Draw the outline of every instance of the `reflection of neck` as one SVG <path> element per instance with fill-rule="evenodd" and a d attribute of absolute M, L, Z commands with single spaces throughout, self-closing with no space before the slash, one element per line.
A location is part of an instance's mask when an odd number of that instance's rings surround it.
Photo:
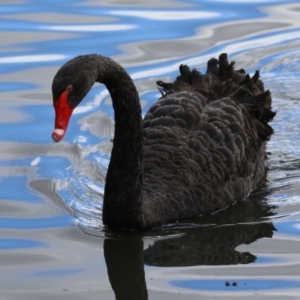
<path fill-rule="evenodd" d="M 109 279 L 115 294 L 116 300 L 147 300 L 148 298 L 143 262 L 143 241 L 139 239 L 106 239 L 104 242 L 104 253 Z"/>

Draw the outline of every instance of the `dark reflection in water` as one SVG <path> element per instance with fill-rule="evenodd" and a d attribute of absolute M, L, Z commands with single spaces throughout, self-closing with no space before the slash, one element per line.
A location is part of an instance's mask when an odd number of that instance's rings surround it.
<path fill-rule="evenodd" d="M 143 241 L 139 238 L 132 238 L 124 239 L 106 239 L 104 242 L 104 253 L 109 279 L 117 300 L 143 300 L 148 299 L 148 297 L 143 264 Z"/>
<path fill-rule="evenodd" d="M 275 229 L 272 223 L 262 223 L 258 224 L 242 224 L 230 226 L 218 227 L 202 227 L 186 230 L 186 234 L 176 239 L 169 239 L 155 242 L 154 244 L 144 251 L 144 263 L 149 265 L 170 267 L 175 266 L 215 265 L 245 264 L 255 262 L 256 256 L 248 252 L 240 252 L 234 249 L 242 244 L 249 244 L 261 238 L 266 237 L 271 238 Z"/>
<path fill-rule="evenodd" d="M 157 240 L 147 249 L 143 250 L 143 239 L 146 234 L 135 232 L 128 233 L 114 232 L 107 232 L 104 244 L 104 253 L 110 282 L 117 300 L 138 300 L 148 299 L 147 289 L 143 264 L 155 266 L 171 267 L 203 265 L 221 265 L 244 264 L 256 262 L 256 256 L 251 253 L 236 251 L 237 247 L 242 244 L 250 244 L 261 238 L 272 238 L 275 229 L 274 224 L 263 220 L 273 215 L 273 208 L 260 200 L 264 196 L 261 192 L 256 195 L 252 195 L 248 201 L 243 201 L 218 214 L 191 220 L 184 227 L 184 223 L 173 227 L 164 228 L 147 233 L 147 237 L 161 235 L 161 239 Z"/>

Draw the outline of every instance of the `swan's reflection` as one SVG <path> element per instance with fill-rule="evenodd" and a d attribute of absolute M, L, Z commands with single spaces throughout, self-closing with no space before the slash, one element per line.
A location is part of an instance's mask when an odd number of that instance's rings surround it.
<path fill-rule="evenodd" d="M 106 239 L 104 242 L 104 254 L 106 262 L 109 279 L 117 300 L 143 300 L 148 299 L 143 263 L 143 241 L 139 238 L 134 238 L 124 239 Z"/>
<path fill-rule="evenodd" d="M 159 235 L 165 235 L 169 238 L 156 240 L 148 249 L 143 250 L 143 239 L 145 235 L 138 233 L 116 233 L 108 232 L 107 237 L 104 243 L 104 250 L 109 278 L 117 300 L 138 300 L 148 299 L 143 264 L 159 266 L 180 266 L 213 265 L 246 264 L 255 262 L 256 256 L 248 252 L 240 252 L 235 249 L 242 244 L 250 244 L 259 239 L 266 237 L 271 238 L 275 229 L 271 222 L 262 222 L 265 218 L 273 215 L 271 207 L 265 204 L 260 201 L 256 201 L 252 195 L 252 200 L 242 202 L 219 214 L 204 218 L 199 218 L 194 226 L 189 228 L 181 228 L 177 227 L 173 228 L 163 229 L 159 231 Z M 154 231 L 147 235 L 148 239 L 150 234 L 157 235 L 158 231 Z"/>
<path fill-rule="evenodd" d="M 242 244 L 249 244 L 263 237 L 272 237 L 274 226 L 270 223 L 262 223 L 260 224 L 243 224 L 231 226 L 217 227 L 203 227 L 187 230 L 185 235 L 175 239 L 168 239 L 156 242 L 144 251 L 144 263 L 149 265 L 160 266 L 166 266 L 170 267 L 175 266 L 216 265 L 246 264 L 254 262 L 257 257 L 248 252 L 240 252 L 234 249 Z"/>

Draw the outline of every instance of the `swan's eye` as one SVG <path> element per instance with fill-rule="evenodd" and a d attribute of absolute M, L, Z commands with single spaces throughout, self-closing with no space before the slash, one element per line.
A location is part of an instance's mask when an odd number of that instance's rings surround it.
<path fill-rule="evenodd" d="M 73 90 L 73 86 L 72 85 L 69 85 L 68 87 L 67 85 L 66 92 L 69 92 Z"/>

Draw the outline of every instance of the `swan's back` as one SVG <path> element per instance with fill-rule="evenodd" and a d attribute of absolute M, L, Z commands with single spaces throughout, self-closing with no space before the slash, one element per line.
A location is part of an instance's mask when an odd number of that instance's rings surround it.
<path fill-rule="evenodd" d="M 180 76 L 172 83 L 157 82 L 162 93 L 162 97 L 149 110 L 144 119 L 143 178 L 143 189 L 142 194 L 145 222 L 156 219 L 161 223 L 197 215 L 210 213 L 222 209 L 236 201 L 244 199 L 252 189 L 256 187 L 265 175 L 265 143 L 274 131 L 268 124 L 276 114 L 271 111 L 271 97 L 269 91 L 264 91 L 264 84 L 259 78 L 258 70 L 252 78 L 242 70 L 234 71 L 234 62 L 228 64 L 227 54 L 222 54 L 218 59 L 211 59 L 208 63 L 206 74 L 202 74 L 196 70 L 191 70 L 186 66 L 180 65 Z"/>

